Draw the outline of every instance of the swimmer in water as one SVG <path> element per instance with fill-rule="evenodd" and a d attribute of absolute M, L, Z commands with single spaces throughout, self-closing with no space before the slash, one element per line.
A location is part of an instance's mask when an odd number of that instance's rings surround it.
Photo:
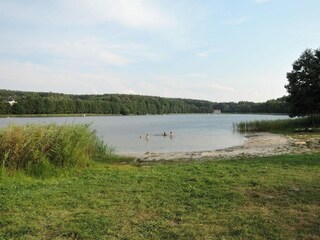
<path fill-rule="evenodd" d="M 174 138 L 173 137 L 173 133 L 171 131 L 170 133 L 170 139 Z"/>

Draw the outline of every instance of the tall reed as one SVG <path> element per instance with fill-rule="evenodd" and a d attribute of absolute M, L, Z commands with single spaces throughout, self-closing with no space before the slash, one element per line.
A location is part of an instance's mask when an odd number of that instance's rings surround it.
<path fill-rule="evenodd" d="M 320 125 L 320 118 L 314 119 L 309 118 L 311 117 L 307 117 L 303 118 L 290 119 L 268 120 L 263 120 L 247 122 L 242 122 L 234 124 L 234 129 L 240 132 L 260 132 L 264 131 L 273 132 L 291 132 L 299 129 L 303 129 L 315 127 L 319 127 Z"/>
<path fill-rule="evenodd" d="M 30 169 L 37 170 L 45 169 L 49 170 L 53 167 L 61 167 L 84 166 L 90 163 L 93 158 L 106 158 L 112 151 L 96 136 L 95 131 L 90 130 L 89 124 L 81 124 L 59 125 L 55 124 L 43 125 L 27 124 L 29 125 L 10 125 L 0 131 L 0 166 L 6 169 L 17 170 L 22 169 L 26 170 Z"/>

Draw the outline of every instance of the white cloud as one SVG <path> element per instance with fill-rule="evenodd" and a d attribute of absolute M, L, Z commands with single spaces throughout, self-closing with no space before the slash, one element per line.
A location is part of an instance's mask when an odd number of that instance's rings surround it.
<path fill-rule="evenodd" d="M 19 19 L 23 21 L 31 22 L 39 24 L 64 25 L 97 25 L 109 22 L 115 22 L 121 25 L 125 26 L 143 28 L 171 28 L 175 25 L 175 21 L 174 17 L 165 12 L 153 2 L 146 0 L 63 0 L 52 1 L 44 2 L 38 1 L 31 4 L 22 2 L 6 1 L 0 2 L 0 15 L 16 20 Z"/>
<path fill-rule="evenodd" d="M 152 5 L 150 1 L 142 0 L 129 0 L 131 1 L 123 0 L 94 0 L 96 1 L 83 0 L 80 3 L 87 12 L 91 18 L 95 18 L 101 20 L 102 22 L 111 20 L 127 26 L 138 27 L 171 27 L 174 21 L 172 17 Z M 72 4 L 80 2 L 71 0 Z"/>

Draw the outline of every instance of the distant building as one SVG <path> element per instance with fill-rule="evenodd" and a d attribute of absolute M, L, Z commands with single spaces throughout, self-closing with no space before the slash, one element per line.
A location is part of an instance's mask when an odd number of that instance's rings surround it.
<path fill-rule="evenodd" d="M 12 106 L 17 103 L 11 96 L 7 98 L 7 102 L 11 105 L 9 106 Z"/>
<path fill-rule="evenodd" d="M 221 110 L 220 109 L 216 109 L 212 112 L 215 114 L 221 114 Z"/>

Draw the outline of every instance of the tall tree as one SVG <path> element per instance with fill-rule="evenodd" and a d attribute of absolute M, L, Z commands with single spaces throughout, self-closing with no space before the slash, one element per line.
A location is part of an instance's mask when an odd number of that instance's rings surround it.
<path fill-rule="evenodd" d="M 313 120 L 313 118 L 320 113 L 320 48 L 315 50 L 310 49 L 306 49 L 302 54 L 293 64 L 293 68 L 291 72 L 287 73 L 287 78 L 289 82 L 285 87 L 289 94 L 287 101 L 290 106 L 290 116 L 311 116 Z"/>

